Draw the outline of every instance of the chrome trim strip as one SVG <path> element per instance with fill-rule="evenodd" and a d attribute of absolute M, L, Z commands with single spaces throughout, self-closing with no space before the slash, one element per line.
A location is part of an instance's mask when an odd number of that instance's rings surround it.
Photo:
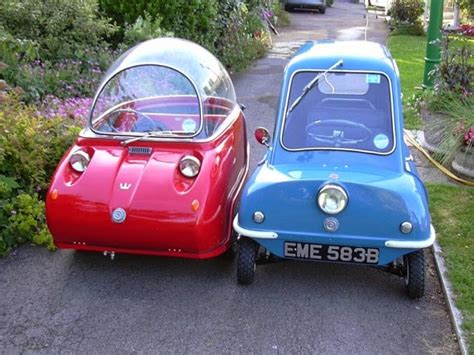
<path fill-rule="evenodd" d="M 390 78 L 386 73 L 381 71 L 359 70 L 331 70 L 330 72 L 358 73 L 363 74 L 380 74 L 386 77 L 389 82 L 390 98 L 391 106 L 393 147 L 389 152 L 382 153 L 374 151 L 357 149 L 337 148 L 333 147 L 325 148 L 319 148 L 315 147 L 309 148 L 300 148 L 294 149 L 286 147 L 283 143 L 283 134 L 285 126 L 290 95 L 290 91 L 293 81 L 295 75 L 301 72 L 320 72 L 328 69 L 299 69 L 292 73 L 288 86 L 284 110 L 281 114 L 283 115 L 280 131 L 279 143 L 284 149 L 291 152 L 312 151 L 344 151 L 366 153 L 385 156 L 393 153 L 397 146 L 397 138 L 395 132 L 395 122 L 394 107 L 392 86 L 392 82 Z"/>
<path fill-rule="evenodd" d="M 190 136 L 180 136 L 178 139 L 176 136 L 172 137 L 145 137 L 140 141 L 147 142 L 169 142 L 192 143 L 207 143 L 216 139 L 223 135 L 230 126 L 235 123 L 240 116 L 241 109 L 236 103 L 231 112 L 223 123 L 219 127 L 210 137 L 203 139 L 194 139 Z M 132 137 L 143 137 L 143 135 L 138 135 L 130 134 L 124 135 L 115 133 L 101 132 L 99 133 L 94 130 L 92 130 L 90 126 L 88 126 L 80 132 L 79 136 L 83 138 L 92 139 L 98 139 L 111 138 L 119 140 L 124 140 L 128 139 Z M 95 136 L 87 135 L 86 131 L 92 132 Z"/>
<path fill-rule="evenodd" d="M 409 172 L 411 172 L 411 170 L 410 166 L 408 162 L 405 162 L 405 169 Z"/>
<path fill-rule="evenodd" d="M 434 228 L 433 225 L 430 225 L 430 235 L 428 239 L 419 241 L 408 241 L 404 240 L 402 241 L 394 240 L 390 240 L 385 242 L 385 247 L 391 248 L 414 249 L 422 249 L 431 246 L 434 242 L 436 238 L 436 233 Z"/>
<path fill-rule="evenodd" d="M 238 224 L 238 214 L 236 214 L 236 215 L 233 222 L 233 227 L 236 232 L 240 235 L 247 237 L 261 239 L 276 239 L 278 238 L 278 234 L 274 232 L 258 231 L 246 229 L 242 227 Z"/>

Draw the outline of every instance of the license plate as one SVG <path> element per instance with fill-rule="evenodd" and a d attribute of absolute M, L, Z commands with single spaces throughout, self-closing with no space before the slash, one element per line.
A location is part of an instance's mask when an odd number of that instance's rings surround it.
<path fill-rule="evenodd" d="M 297 242 L 284 242 L 284 256 L 290 258 L 314 260 L 331 261 L 356 263 L 371 264 L 378 264 L 379 256 L 379 249 L 375 248 L 356 247 L 344 246 L 328 245 Z"/>

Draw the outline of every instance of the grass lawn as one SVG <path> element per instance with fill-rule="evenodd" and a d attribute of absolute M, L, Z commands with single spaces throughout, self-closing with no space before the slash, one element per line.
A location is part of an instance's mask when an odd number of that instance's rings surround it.
<path fill-rule="evenodd" d="M 441 184 L 427 184 L 429 196 L 431 214 L 439 242 L 443 250 L 448 270 L 448 276 L 456 296 L 456 304 L 462 312 L 464 317 L 464 328 L 472 351 L 474 351 L 474 223 L 474 188 L 463 188 Z"/>
<path fill-rule="evenodd" d="M 421 122 L 416 112 L 407 105 L 408 100 L 419 90 L 415 87 L 421 87 L 424 71 L 424 58 L 426 50 L 426 36 L 396 35 L 398 36 L 390 36 L 388 40 L 388 47 L 393 57 L 396 61 L 400 72 L 405 116 L 405 128 L 410 129 L 415 129 L 420 128 Z"/>

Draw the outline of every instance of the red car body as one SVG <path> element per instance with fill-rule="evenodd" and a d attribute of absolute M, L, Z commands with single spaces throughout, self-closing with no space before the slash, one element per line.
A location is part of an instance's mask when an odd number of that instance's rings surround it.
<path fill-rule="evenodd" d="M 47 222 L 55 243 L 60 248 L 116 253 L 145 254 L 203 259 L 214 257 L 227 251 L 233 243 L 232 222 L 238 197 L 248 171 L 248 148 L 244 115 L 235 100 L 235 94 L 227 72 L 210 53 L 193 43 L 177 39 L 157 39 L 140 44 L 123 55 L 109 71 L 96 96 L 89 125 L 61 160 L 53 177 L 46 201 Z M 126 71 L 131 68 L 146 69 L 145 78 L 151 73 L 161 78 L 171 75 L 171 79 L 157 91 L 181 80 L 177 88 L 185 82 L 176 75 L 184 75 L 197 91 L 194 95 L 176 93 L 176 89 L 153 97 L 133 97 L 119 93 L 113 86 L 114 97 L 128 97 L 122 102 L 113 102 L 110 108 L 96 115 L 97 104 L 113 80 L 120 82 L 119 88 L 133 75 Z M 200 68 L 195 62 L 205 62 L 214 72 L 218 69 L 217 77 L 225 80 L 226 91 L 208 93 L 209 82 L 201 82 L 206 73 L 187 71 L 189 67 Z M 181 169 L 182 157 L 191 157 L 201 163 L 196 177 L 185 176 Z M 77 171 L 73 162 L 84 157 L 89 158 L 85 170 Z M 180 61 L 186 53 L 188 62 L 172 67 L 174 59 Z"/>

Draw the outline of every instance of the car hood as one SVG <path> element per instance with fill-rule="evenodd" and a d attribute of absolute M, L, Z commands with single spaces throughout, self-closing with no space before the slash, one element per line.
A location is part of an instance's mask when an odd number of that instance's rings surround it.
<path fill-rule="evenodd" d="M 348 195 L 348 203 L 346 208 L 335 216 L 340 222 L 338 233 L 354 236 L 368 236 L 394 238 L 403 237 L 399 229 L 401 222 L 411 221 L 415 227 L 413 232 L 420 237 L 429 235 L 430 223 L 425 190 L 417 178 L 410 174 L 366 166 L 349 167 L 339 170 L 316 168 L 310 165 L 283 165 L 273 166 L 265 164 L 258 167 L 243 192 L 239 218 L 242 226 L 249 229 L 283 231 L 287 232 L 296 231 L 304 233 L 327 233 L 323 228 L 324 219 L 330 216 L 322 211 L 317 204 L 317 196 L 320 188 L 329 183 L 336 184 L 344 188 Z M 262 211 L 266 216 L 263 224 L 256 224 L 252 219 L 253 211 Z"/>

